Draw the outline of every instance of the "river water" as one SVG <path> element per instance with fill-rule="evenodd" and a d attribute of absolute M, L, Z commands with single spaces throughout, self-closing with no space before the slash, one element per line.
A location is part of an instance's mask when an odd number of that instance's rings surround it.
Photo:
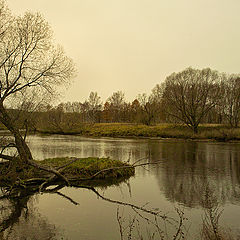
<path fill-rule="evenodd" d="M 41 160 L 46 158 L 67 156 L 72 157 L 107 157 L 124 161 L 130 160 L 132 163 L 140 159 L 144 162 L 157 163 L 143 168 L 137 168 L 135 176 L 126 181 L 114 186 L 95 188 L 99 193 L 108 199 L 117 200 L 160 212 L 177 220 L 178 216 L 177 211 L 181 210 L 185 213 L 184 229 L 187 239 L 197 239 L 200 232 L 203 220 L 206 216 L 207 209 L 213 208 L 217 213 L 221 213 L 219 224 L 225 227 L 226 231 L 237 236 L 240 225 L 240 143 L 228 143 L 185 141 L 176 140 L 142 139 L 96 138 L 89 138 L 77 136 L 41 135 L 33 135 L 28 137 L 28 142 L 35 159 Z M 26 203 L 28 211 L 23 211 L 21 216 L 2 236 L 8 239 L 36 239 L 109 240 L 120 239 L 121 229 L 127 228 L 123 234 L 129 233 L 143 235 L 145 240 L 156 231 L 152 223 L 145 219 L 153 217 L 140 212 L 136 212 L 130 207 L 117 204 L 103 199 L 90 190 L 81 188 L 65 187 L 57 193 L 39 194 L 33 196 Z M 168 239 L 172 239 L 178 223 L 174 224 L 166 222 L 158 224 Z M 127 239 L 141 239 L 132 237 Z"/>

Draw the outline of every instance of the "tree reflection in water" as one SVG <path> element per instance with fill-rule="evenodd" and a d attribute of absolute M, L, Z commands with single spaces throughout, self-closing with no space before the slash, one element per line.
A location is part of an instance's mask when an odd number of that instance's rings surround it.
<path fill-rule="evenodd" d="M 179 205 L 175 208 L 175 212 L 168 212 L 166 219 L 161 219 L 157 218 L 153 215 L 146 215 L 145 213 L 141 213 L 133 209 L 133 214 L 124 214 L 124 209 L 117 209 L 117 218 L 120 234 L 120 240 L 136 239 L 145 240 L 180 240 L 186 239 L 193 240 L 191 239 L 200 240 L 236 240 L 240 239 L 240 230 L 233 230 L 226 226 L 220 223 L 222 214 L 224 210 L 224 206 L 216 195 L 216 192 L 209 183 L 207 183 L 202 190 L 202 195 L 199 201 L 201 204 L 204 212 L 198 217 L 202 220 L 196 232 L 194 232 L 190 229 L 192 224 L 185 215 L 183 207 Z"/>
<path fill-rule="evenodd" d="M 36 208 L 34 208 L 34 201 L 37 201 L 38 193 L 29 193 L 19 190 L 17 194 L 11 195 L 2 195 L 0 199 L 2 207 L 1 209 L 0 228 L 0 239 L 6 240 L 10 240 L 14 239 L 19 240 L 35 240 L 33 239 L 39 240 L 68 239 L 64 236 L 61 233 L 54 225 L 50 223 L 38 213 Z M 172 216 L 169 216 L 159 209 L 150 208 L 146 205 L 140 206 L 126 202 L 111 199 L 100 194 L 94 187 L 78 186 L 76 185 L 75 187 L 87 189 L 96 194 L 98 198 L 113 204 L 119 209 L 119 207 L 125 208 L 129 208 L 135 216 L 134 220 L 138 221 L 139 227 L 147 221 L 149 224 L 149 235 L 155 226 L 157 229 L 159 234 L 163 235 L 159 222 L 164 223 L 166 229 L 170 229 L 172 226 L 176 236 L 183 236 L 183 223 L 184 217 L 181 211 L 179 214 L 179 221 Z M 50 193 L 57 194 L 69 201 L 75 205 L 79 204 L 71 198 L 59 192 L 65 185 L 61 185 L 44 191 L 44 193 Z M 130 215 L 129 223 L 131 224 L 130 229 L 127 233 L 128 239 L 132 239 L 136 233 Z M 140 222 L 136 217 L 140 218 L 145 221 Z M 117 219 L 120 223 L 118 212 L 117 214 Z M 116 237 L 120 234 L 116 233 Z M 121 234 L 121 240 L 123 236 Z"/>
<path fill-rule="evenodd" d="M 160 167 L 157 164 L 154 170 L 156 179 L 157 179 L 160 190 L 164 192 L 165 197 L 172 202 L 177 202 L 183 204 L 188 207 L 193 207 L 202 206 L 202 197 L 204 193 L 206 185 L 215 190 L 216 197 L 221 204 L 228 202 L 240 204 L 240 152 L 236 149 L 226 149 L 214 144 L 206 144 L 195 142 L 186 144 L 186 143 L 174 145 L 173 149 L 169 146 L 161 149 L 161 156 L 164 160 Z"/>
<path fill-rule="evenodd" d="M 19 196 L 14 196 L 2 195 L 0 198 L 0 202 L 1 206 L 0 211 L 0 239 L 3 240 L 39 240 L 45 240 L 62 239 L 62 234 L 54 225 L 49 223 L 46 219 L 39 214 L 37 210 L 34 206 L 34 201 L 37 201 L 37 195 L 29 195 L 24 192 L 19 192 Z"/>
<path fill-rule="evenodd" d="M 128 202 L 124 202 L 108 198 L 98 192 L 95 188 L 83 186 L 76 186 L 93 192 L 101 199 L 116 205 L 117 212 L 116 214 L 119 227 L 119 231 L 118 235 L 121 240 L 134 239 L 154 240 L 165 239 L 171 240 L 184 239 L 192 239 L 193 235 L 188 231 L 191 224 L 185 216 L 184 208 L 179 206 L 175 208 L 175 212 L 165 213 L 161 209 L 149 208 L 147 204 L 142 206 L 135 205 Z M 5 240 L 35 240 L 46 240 L 67 239 L 62 232 L 40 215 L 34 206 L 34 202 L 37 201 L 38 193 L 28 193 L 25 191 L 21 191 L 11 196 L 5 194 L 0 197 L 1 206 L 0 211 L 1 215 L 0 220 L 0 239 Z M 213 186 L 208 181 L 202 190 L 202 196 L 199 200 L 204 210 L 204 215 L 198 217 L 203 217 L 203 222 L 199 229 L 199 235 L 194 235 L 194 239 L 209 240 L 230 240 L 237 239 L 228 231 L 219 224 L 219 219 L 223 210 L 223 206 L 216 194 L 216 189 L 211 187 Z M 57 194 L 73 204 L 78 205 L 75 200 L 59 192 L 65 186 L 61 185 L 45 191 L 45 193 L 50 193 Z"/>
<path fill-rule="evenodd" d="M 159 185 L 160 190 L 164 193 L 165 197 L 173 203 L 179 203 L 184 206 L 189 207 L 199 207 L 204 210 L 203 216 L 198 216 L 203 218 L 202 237 L 198 239 L 209 239 L 203 236 L 205 233 L 209 234 L 210 230 L 214 230 L 214 224 L 217 223 L 218 231 L 222 235 L 226 236 L 222 227 L 219 227 L 219 218 L 226 202 L 234 202 L 234 204 L 239 204 L 240 190 L 240 153 L 237 148 L 240 146 L 228 145 L 207 144 L 194 142 L 173 144 L 157 143 L 149 141 L 149 149 L 151 153 L 150 161 L 156 161 L 161 160 L 161 164 L 151 168 L 151 174 L 154 173 Z M 33 195 L 25 196 L 20 194 L 20 197 L 0 197 L 1 202 L 0 207 L 1 214 L 0 219 L 0 239 L 61 239 L 62 233 L 53 225 L 37 213 L 33 206 L 33 202 L 36 201 L 37 195 Z M 122 205 L 117 201 L 109 199 L 112 204 L 119 205 L 132 211 L 130 215 L 128 210 L 124 211 L 124 215 L 119 211 L 119 216 L 124 219 L 127 226 L 131 226 L 131 221 L 140 222 L 140 230 L 145 231 L 144 224 L 148 226 L 149 233 L 152 233 L 155 221 L 154 214 L 148 221 L 144 219 L 133 210 L 131 205 Z M 176 227 L 179 222 L 178 214 L 169 216 L 177 220 Z M 77 204 L 74 200 L 66 196 L 62 196 L 76 205 Z M 173 235 L 170 230 L 168 235 L 171 240 Z M 147 174 L 149 173 L 144 170 L 140 170 Z M 105 197 L 100 199 L 108 201 Z M 148 155 L 148 150 L 143 157 Z M 188 220 L 186 224 L 192 224 Z M 184 239 L 192 239 L 190 236 Z M 177 229 L 173 226 L 174 232 Z M 154 231 L 159 231 L 156 227 Z M 58 191 L 54 192 L 61 195 Z M 210 201 L 206 199 L 215 199 Z M 163 229 L 165 227 L 158 225 Z M 216 204 L 212 205 L 208 202 Z M 210 235 L 215 233 L 212 231 Z M 231 239 L 230 237 L 225 239 Z"/>

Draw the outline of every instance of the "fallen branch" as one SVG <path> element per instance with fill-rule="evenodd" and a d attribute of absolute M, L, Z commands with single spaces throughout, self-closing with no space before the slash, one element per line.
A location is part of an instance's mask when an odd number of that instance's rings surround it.
<path fill-rule="evenodd" d="M 103 169 L 99 171 L 91 176 L 86 178 L 79 178 L 77 179 L 81 181 L 88 180 L 92 180 L 97 176 L 102 173 L 105 172 L 113 170 L 121 169 L 130 168 L 142 167 L 148 165 L 152 165 L 159 164 L 160 162 L 159 160 L 158 162 L 150 163 L 145 163 L 137 164 L 135 163 L 131 165 L 120 166 L 118 167 L 114 167 Z M 138 160 L 137 162 L 139 162 Z"/>
<path fill-rule="evenodd" d="M 55 175 L 54 177 L 56 176 L 65 181 L 68 186 L 70 186 L 70 184 L 67 178 L 60 173 L 60 171 L 58 171 L 52 168 L 47 168 L 49 167 L 42 166 L 38 164 L 34 161 L 30 160 L 28 160 L 28 163 L 32 166 L 38 169 L 51 173 Z M 49 179 L 50 180 L 51 178 L 51 182 L 53 180 L 51 176 Z"/>
<path fill-rule="evenodd" d="M 16 158 L 15 157 L 3 154 L 0 154 L 0 158 L 4 159 L 5 160 L 12 161 Z"/>
<path fill-rule="evenodd" d="M 79 160 L 80 159 L 76 158 L 74 159 L 68 163 L 67 163 L 64 165 L 57 168 L 58 171 L 63 169 L 67 167 L 73 163 Z"/>
<path fill-rule="evenodd" d="M 66 195 L 59 192 L 54 192 L 60 196 L 62 196 L 64 198 L 68 200 L 75 205 L 79 205 L 79 203 L 75 201 L 71 198 L 67 196 Z"/>
<path fill-rule="evenodd" d="M 131 168 L 142 167 L 148 165 L 153 165 L 158 164 L 161 162 L 159 161 L 151 163 L 138 163 L 141 161 L 145 159 L 146 158 L 143 158 L 138 160 L 131 165 L 120 166 L 118 167 L 114 167 L 103 169 L 97 172 L 91 176 L 90 177 L 82 178 L 77 178 L 78 181 L 83 181 L 92 180 L 102 173 L 105 172 L 120 169 Z M 73 163 L 81 159 L 74 159 L 64 165 L 57 168 L 57 170 L 51 169 L 50 170 L 45 168 L 41 170 L 43 170 L 48 171 L 53 173 L 61 179 L 63 179 L 67 184 L 69 186 L 71 185 L 69 181 L 72 181 L 76 179 L 68 179 L 60 173 L 64 171 L 64 169 Z M 41 192 L 45 185 L 46 185 L 55 180 L 56 180 L 55 176 L 51 177 L 41 184 L 39 191 Z M 39 167 L 44 168 L 42 167 L 38 165 Z M 53 171 L 55 172 L 52 172 Z"/>
<path fill-rule="evenodd" d="M 29 165 L 39 170 L 52 174 L 53 175 L 45 175 L 42 177 L 38 177 L 34 178 L 34 176 L 30 179 L 22 180 L 14 186 L 23 187 L 25 187 L 31 185 L 39 185 L 39 192 L 40 192 L 45 188 L 58 180 L 63 181 L 67 186 L 71 186 L 70 180 L 71 182 L 78 181 L 86 181 L 95 179 L 98 176 L 103 173 L 116 170 L 123 169 L 132 169 L 138 167 L 143 167 L 147 165 L 155 165 L 160 163 L 160 161 L 151 163 L 149 162 L 145 163 L 141 163 L 141 161 L 146 158 L 143 158 L 138 160 L 132 164 L 130 165 L 126 163 L 122 163 L 126 165 L 107 168 L 102 170 L 98 171 L 89 177 L 84 177 L 78 176 L 70 178 L 68 178 L 67 174 L 63 174 L 64 170 L 70 165 L 77 161 L 81 160 L 77 158 L 71 158 L 68 162 L 63 165 L 59 167 L 53 168 L 50 166 L 42 165 L 35 161 L 31 160 L 27 160 L 27 162 L 26 166 Z M 16 157 L 0 154 L 0 157 L 2 157 L 5 159 L 9 159 L 9 161 L 13 161 Z"/>
<path fill-rule="evenodd" d="M 90 190 L 94 192 L 97 196 L 106 201 L 116 204 L 126 206 L 128 206 L 134 209 L 140 210 L 144 212 L 152 215 L 157 216 L 165 220 L 165 219 L 170 218 L 165 215 L 166 214 L 160 215 L 161 211 L 155 211 L 147 209 L 143 207 L 142 207 L 129 203 L 116 200 L 113 200 L 109 198 L 107 198 L 103 196 L 96 190 L 92 187 L 82 186 L 77 186 L 75 187 L 85 188 Z"/>

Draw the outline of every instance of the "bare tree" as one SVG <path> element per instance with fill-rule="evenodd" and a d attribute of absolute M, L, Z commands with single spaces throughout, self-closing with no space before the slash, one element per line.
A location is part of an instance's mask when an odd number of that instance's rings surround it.
<path fill-rule="evenodd" d="M 137 99 L 140 104 L 140 108 L 141 116 L 140 120 L 143 124 L 150 125 L 155 121 L 159 110 L 158 99 L 152 94 L 148 96 L 144 93 L 138 95 Z"/>
<path fill-rule="evenodd" d="M 109 97 L 107 101 L 108 103 L 108 109 L 111 115 L 113 123 L 114 122 L 120 122 L 122 120 L 121 117 L 121 113 L 124 107 L 125 101 L 125 97 L 123 92 L 121 91 L 116 91 L 118 92 L 114 92 L 111 97 Z"/>
<path fill-rule="evenodd" d="M 203 118 L 213 107 L 217 105 L 222 97 L 221 78 L 219 73 L 208 68 L 200 70 L 191 68 L 188 68 L 178 73 L 174 73 L 167 77 L 164 83 L 165 85 L 165 89 L 163 95 L 163 99 L 165 108 L 168 115 L 186 124 L 196 133 L 198 132 L 198 127 L 201 122 Z"/>
<path fill-rule="evenodd" d="M 65 83 L 73 76 L 74 68 L 72 61 L 64 53 L 61 47 L 54 45 L 52 41 L 52 32 L 49 25 L 39 13 L 35 14 L 28 12 L 22 16 L 16 17 L 12 16 L 10 12 L 5 5 L 5 1 L 0 1 L 0 17 L 1 21 L 0 28 L 0 120 L 12 134 L 15 140 L 15 145 L 19 157 L 14 159 L 24 164 L 32 164 L 32 155 L 30 150 L 20 132 L 18 127 L 9 114 L 7 110 L 8 105 L 17 99 L 19 100 L 24 95 L 30 94 L 34 91 L 39 96 L 43 96 L 47 93 L 51 95 L 54 94 L 56 87 Z M 13 157 L 1 154 L 0 157 L 12 161 Z"/>
<path fill-rule="evenodd" d="M 225 82 L 224 86 L 225 94 L 223 98 L 223 103 L 222 108 L 224 107 L 223 111 L 231 127 L 238 127 L 238 125 L 240 118 L 240 76 L 232 74 L 233 75 L 225 75 Z"/>
<path fill-rule="evenodd" d="M 87 102 L 89 107 L 89 117 L 91 122 L 100 122 L 100 116 L 102 108 L 102 103 L 101 98 L 102 97 L 98 96 L 97 92 L 91 92 L 90 94 Z"/>
<path fill-rule="evenodd" d="M 141 121 L 141 115 L 140 111 L 141 107 L 139 102 L 138 99 L 133 99 L 135 100 L 131 103 L 130 108 L 130 113 L 129 118 L 130 122 L 135 122 L 137 123 Z"/>

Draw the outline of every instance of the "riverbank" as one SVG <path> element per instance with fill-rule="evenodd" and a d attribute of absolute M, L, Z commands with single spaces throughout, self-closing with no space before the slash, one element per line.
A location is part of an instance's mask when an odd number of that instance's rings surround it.
<path fill-rule="evenodd" d="M 42 161 L 38 161 L 38 164 L 45 167 L 50 168 L 58 169 L 63 168 L 61 174 L 65 177 L 71 182 L 87 182 L 90 187 L 92 181 L 94 186 L 98 183 L 96 181 L 106 180 L 110 180 L 111 183 L 113 180 L 127 178 L 134 175 L 135 172 L 134 167 L 126 163 L 122 162 L 118 160 L 112 160 L 108 158 L 98 158 L 91 157 L 87 158 L 56 158 L 46 159 Z M 17 166 L 10 162 L 0 163 L 0 179 L 1 185 L 11 183 L 18 184 L 23 186 L 27 184 L 28 185 L 34 184 L 37 182 L 42 182 L 49 178 L 49 174 L 42 170 L 40 170 L 31 166 Z"/>
<path fill-rule="evenodd" d="M 199 130 L 197 134 L 192 131 L 191 129 L 184 125 L 176 124 L 160 124 L 153 126 L 139 125 L 135 124 L 119 123 L 99 123 L 95 124 L 81 124 L 80 126 L 70 129 L 57 130 L 51 129 L 38 129 L 37 131 L 41 133 L 50 134 L 56 134 L 77 135 L 97 137 L 149 137 L 168 138 L 191 139 L 201 140 L 205 139 L 221 141 L 240 140 L 240 129 L 236 128 L 234 129 L 224 125 L 216 124 L 203 124 L 199 126 Z"/>

